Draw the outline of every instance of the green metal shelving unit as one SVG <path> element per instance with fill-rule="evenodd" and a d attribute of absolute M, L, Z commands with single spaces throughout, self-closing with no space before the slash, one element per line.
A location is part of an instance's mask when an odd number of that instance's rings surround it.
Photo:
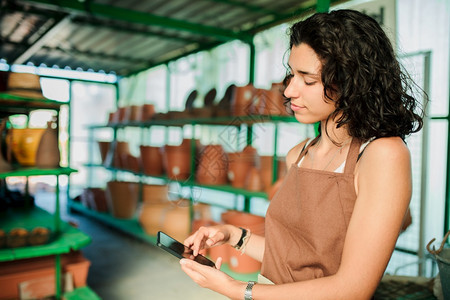
<path fill-rule="evenodd" d="M 55 201 L 55 213 L 51 214 L 39 208 L 27 204 L 23 207 L 17 208 L 8 208 L 4 211 L 0 212 L 0 227 L 7 232 L 11 229 L 16 228 L 23 228 L 30 230 L 38 226 L 48 227 L 51 233 L 51 237 L 48 243 L 43 245 L 0 249 L 0 263 L 24 259 L 54 255 L 55 259 L 55 296 L 57 300 L 63 298 L 69 300 L 94 300 L 99 299 L 95 293 L 87 287 L 78 288 L 66 294 L 62 295 L 61 279 L 61 255 L 68 253 L 73 250 L 78 250 L 87 245 L 91 242 L 91 238 L 79 230 L 62 221 L 60 215 L 60 198 L 59 176 L 69 176 L 77 170 L 67 167 L 48 169 L 32 168 L 16 168 L 10 171 L 0 173 L 0 180 L 4 180 L 9 177 L 23 177 L 38 176 L 56 176 Z M 0 119 L 15 114 L 23 114 L 27 115 L 32 111 L 38 109 L 49 109 L 57 111 L 58 118 L 61 105 L 67 104 L 67 103 L 40 98 L 23 97 L 0 92 Z"/>

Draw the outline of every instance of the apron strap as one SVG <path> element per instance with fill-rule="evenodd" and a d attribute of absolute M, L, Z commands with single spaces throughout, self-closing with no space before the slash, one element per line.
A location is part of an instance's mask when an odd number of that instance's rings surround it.
<path fill-rule="evenodd" d="M 348 174 L 349 173 L 353 173 L 355 167 L 358 160 L 358 157 L 361 145 L 361 141 L 360 140 L 356 138 L 352 138 L 352 140 L 348 154 L 346 160 L 345 166 L 344 173 Z"/>
<path fill-rule="evenodd" d="M 308 151 L 309 148 L 316 143 L 320 137 L 320 135 L 317 135 L 310 143 L 310 139 L 307 140 L 298 157 L 295 163 L 295 165 L 299 166 L 298 165 L 301 159 L 305 156 Z"/>

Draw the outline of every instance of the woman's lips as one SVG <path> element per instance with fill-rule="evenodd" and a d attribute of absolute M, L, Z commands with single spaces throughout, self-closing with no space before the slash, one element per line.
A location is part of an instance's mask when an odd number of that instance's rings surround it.
<path fill-rule="evenodd" d="M 304 106 L 294 105 L 296 104 L 291 103 L 290 105 L 292 110 L 294 111 L 298 111 L 305 108 Z"/>

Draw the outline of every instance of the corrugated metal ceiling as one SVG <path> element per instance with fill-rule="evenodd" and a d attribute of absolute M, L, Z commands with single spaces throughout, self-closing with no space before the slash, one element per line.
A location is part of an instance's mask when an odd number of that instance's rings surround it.
<path fill-rule="evenodd" d="M 316 7 L 316 0 L 135 0 L 124 1 L 116 0 L 56 0 L 14 1 L 2 0 L 0 18 L 1 37 L 0 56 L 9 64 L 26 64 L 31 63 L 36 66 L 45 65 L 49 67 L 57 66 L 63 68 L 113 72 L 121 76 L 126 76 L 190 53 L 211 48 L 225 42 L 237 39 L 249 42 L 255 33 L 274 25 L 288 20 Z"/>

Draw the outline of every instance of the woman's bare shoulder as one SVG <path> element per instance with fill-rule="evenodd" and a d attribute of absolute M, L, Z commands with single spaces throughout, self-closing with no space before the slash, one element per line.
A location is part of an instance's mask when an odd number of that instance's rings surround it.
<path fill-rule="evenodd" d="M 301 151 L 309 139 L 309 137 L 298 144 L 291 148 L 286 156 L 286 163 L 288 168 L 294 163 L 295 163 L 301 152 Z"/>

